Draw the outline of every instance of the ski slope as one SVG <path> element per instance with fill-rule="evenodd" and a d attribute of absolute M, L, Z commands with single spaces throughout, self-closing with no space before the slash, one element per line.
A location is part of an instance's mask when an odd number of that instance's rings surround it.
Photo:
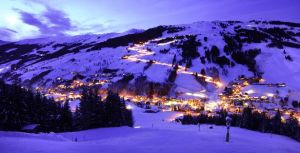
<path fill-rule="evenodd" d="M 173 96 L 177 93 L 188 92 L 195 93 L 205 89 L 211 92 L 220 92 L 210 86 L 204 86 L 195 79 L 192 73 L 199 73 L 203 69 L 207 70 L 216 67 L 222 88 L 242 74 L 250 78 L 253 74 L 245 64 L 238 63 L 231 55 L 227 55 L 224 48 L 229 43 L 225 41 L 224 35 L 232 36 L 237 36 L 241 39 L 247 38 L 252 41 L 240 41 L 241 45 L 240 52 L 244 52 L 251 49 L 260 49 L 261 53 L 254 58 L 257 68 L 262 72 L 262 76 L 266 81 L 266 83 L 286 83 L 288 90 L 291 90 L 291 100 L 299 100 L 300 82 L 300 57 L 299 53 L 300 47 L 300 28 L 297 23 L 283 24 L 276 24 L 265 21 L 246 21 L 242 22 L 238 21 L 217 21 L 207 22 L 203 21 L 194 23 L 169 26 L 164 26 L 164 31 L 157 36 L 147 40 L 143 40 L 145 36 L 154 35 L 156 32 L 151 31 L 146 35 L 143 30 L 137 30 L 133 29 L 123 33 L 92 34 L 73 36 L 62 36 L 24 40 L 0 46 L 0 76 L 4 77 L 6 82 L 11 83 L 17 80 L 21 82 L 23 86 L 50 88 L 56 86 L 58 77 L 65 81 L 70 81 L 74 76 L 79 75 L 84 77 L 83 82 L 90 82 L 87 80 L 108 80 L 112 83 L 119 81 L 125 73 L 134 75 L 135 79 L 142 75 L 146 76 L 148 82 L 163 84 L 168 82 L 168 78 L 172 69 L 172 61 L 175 55 L 180 68 L 171 90 L 167 96 Z M 186 41 L 188 36 L 196 36 L 196 40 L 202 44 L 197 46 L 197 51 L 200 56 L 192 59 L 192 66 L 185 71 L 185 63 L 183 59 L 183 53 L 181 45 Z M 223 67 L 213 62 L 209 62 L 205 52 L 212 49 L 212 45 L 219 49 L 220 58 L 222 55 L 236 66 L 223 65 Z M 101 75 L 105 69 L 112 69 L 117 70 L 115 74 L 109 77 Z M 272 47 L 268 46 L 275 40 L 280 40 L 281 44 L 288 43 L 280 47 Z M 123 42 L 131 37 L 136 37 L 136 41 Z M 147 63 L 152 60 L 154 62 L 146 69 Z M 287 60 L 285 56 L 290 56 L 292 60 Z M 128 84 L 134 86 L 134 80 Z M 200 57 L 204 58 L 205 63 L 200 60 Z M 266 35 L 271 38 L 260 38 Z M 209 97 L 216 95 L 207 93 Z M 96 47 L 105 44 L 108 46 L 100 47 Z M 173 28 L 179 28 L 175 32 Z M 259 39 L 254 41 L 252 37 Z M 142 40 L 139 44 L 137 40 Z M 253 31 L 247 33 L 244 31 Z M 184 95 L 178 95 L 184 98 Z M 124 59 L 125 55 L 128 59 Z M 210 76 L 213 74 L 206 74 Z"/>
<path fill-rule="evenodd" d="M 89 130 L 76 132 L 40 134 L 32 134 L 17 132 L 6 132 L 0 131 L 0 143 L 1 153 L 101 153 L 171 153 L 209 153 L 213 152 L 232 153 L 258 153 L 262 152 L 283 153 L 296 153 L 300 152 L 300 143 L 287 137 L 276 135 L 263 133 L 237 128 L 231 128 L 230 143 L 225 143 L 225 137 L 226 127 L 220 126 L 213 126 L 213 129 L 208 128 L 212 125 L 201 125 L 200 129 L 196 126 L 191 125 L 185 126 L 179 124 L 171 121 L 176 117 L 182 114 L 174 112 L 162 112 L 154 114 L 144 113 L 142 109 L 136 107 L 131 105 L 133 110 L 136 124 L 134 128 L 125 127 L 93 129 Z M 77 138 L 77 142 L 73 141 Z"/>

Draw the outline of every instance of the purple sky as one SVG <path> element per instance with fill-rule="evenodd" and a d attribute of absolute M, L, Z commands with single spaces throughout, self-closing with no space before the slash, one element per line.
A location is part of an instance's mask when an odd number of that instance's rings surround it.
<path fill-rule="evenodd" d="M 96 33 L 119 32 L 125 31 L 132 28 L 144 29 L 159 25 L 191 23 L 197 21 L 228 20 L 250 20 L 254 19 L 261 20 L 280 20 L 300 22 L 300 0 L 1 0 L 0 11 L 0 39 L 5 40 L 15 40 L 38 37 L 62 35 L 73 35 L 89 33 Z"/>

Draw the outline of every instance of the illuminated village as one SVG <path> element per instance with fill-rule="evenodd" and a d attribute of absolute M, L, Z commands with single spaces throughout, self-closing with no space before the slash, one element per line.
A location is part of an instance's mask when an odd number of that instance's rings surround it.
<path fill-rule="evenodd" d="M 278 108 L 284 115 L 282 119 L 283 122 L 291 116 L 296 117 L 300 123 L 300 117 L 299 108 L 294 108 L 286 104 L 288 103 L 283 101 L 280 99 L 284 98 L 275 93 L 258 93 L 252 96 L 256 91 L 252 89 L 244 91 L 244 88 L 251 86 L 263 86 L 269 88 L 273 88 L 284 89 L 286 85 L 284 83 L 272 84 L 264 84 L 262 79 L 244 78 L 240 78 L 235 82 L 231 82 L 225 89 L 222 93 L 218 94 L 219 99 L 216 101 L 210 101 L 208 97 L 204 91 L 197 93 L 183 93 L 190 98 L 181 98 L 179 99 L 167 97 L 154 97 L 150 100 L 147 96 L 131 95 L 123 93 L 120 94 L 121 97 L 130 102 L 146 104 L 153 106 L 157 106 L 162 111 L 181 111 L 187 113 L 199 114 L 201 112 L 209 113 L 211 115 L 215 115 L 218 110 L 222 109 L 226 110 L 231 113 L 241 113 L 244 107 L 250 107 L 255 109 L 253 110 L 261 113 L 266 112 L 270 117 L 274 115 Z M 50 88 L 45 91 L 41 88 L 37 88 L 35 89 L 43 93 L 47 96 L 54 98 L 55 101 L 59 102 L 63 102 L 67 100 L 73 100 L 80 99 L 81 97 L 80 89 L 88 86 L 89 87 L 96 86 L 101 88 L 102 85 L 109 84 L 109 81 L 105 80 L 101 80 L 97 82 L 86 83 L 79 80 L 74 80 L 70 86 L 68 86 L 61 84 L 54 88 Z M 105 98 L 107 91 L 104 89 L 99 90 L 99 95 Z M 252 82 L 254 79 L 257 83 Z"/>
<path fill-rule="evenodd" d="M 215 81 L 212 77 L 199 74 L 196 74 L 188 70 L 182 66 L 178 66 L 177 73 L 181 73 L 187 75 L 196 75 L 204 78 L 205 82 L 213 84 L 217 90 L 213 93 L 208 93 L 205 89 L 195 93 L 188 92 L 182 93 L 175 97 L 170 97 L 164 96 L 162 97 L 154 96 L 150 98 L 146 96 L 129 94 L 125 91 L 119 93 L 121 97 L 129 102 L 141 105 L 148 105 L 157 108 L 156 111 L 180 111 L 189 114 L 197 115 L 200 113 L 204 113 L 212 116 L 217 115 L 217 112 L 222 109 L 234 114 L 242 113 L 244 107 L 249 107 L 260 113 L 265 112 L 270 118 L 275 115 L 276 111 L 278 110 L 283 114 L 282 118 L 282 122 L 291 117 L 297 118 L 300 125 L 300 115 L 299 108 L 295 108 L 288 103 L 289 90 L 287 91 L 285 83 L 266 83 L 267 81 L 262 78 L 253 77 L 249 78 L 242 76 L 230 82 L 225 87 L 225 84 L 219 81 Z M 63 83 L 52 88 L 44 89 L 41 87 L 36 87 L 36 90 L 51 98 L 58 102 L 63 102 L 67 100 L 72 101 L 81 98 L 81 92 L 83 88 L 90 87 L 95 87 L 99 89 L 99 95 L 104 98 L 106 97 L 107 89 L 108 85 L 113 85 L 111 81 L 102 76 L 103 79 L 96 79 L 99 75 L 95 75 L 95 79 L 91 82 L 83 81 L 77 78 L 67 85 Z M 122 60 L 127 60 L 131 62 L 142 62 L 146 63 L 151 60 L 141 58 L 155 53 L 145 48 L 152 42 L 156 42 L 162 39 L 157 39 L 143 43 L 135 44 L 126 49 L 129 51 L 136 52 L 136 54 L 127 55 L 122 57 Z M 172 64 L 156 61 L 152 61 L 152 63 L 169 67 L 173 67 Z M 176 42 L 176 38 L 173 40 L 157 44 L 159 45 L 167 45 Z M 62 78 L 57 78 L 57 82 L 63 82 Z M 217 99 L 209 99 L 212 97 L 217 97 Z"/>

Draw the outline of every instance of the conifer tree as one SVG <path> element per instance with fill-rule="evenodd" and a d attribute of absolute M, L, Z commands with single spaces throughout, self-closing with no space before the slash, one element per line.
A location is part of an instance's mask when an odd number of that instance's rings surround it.
<path fill-rule="evenodd" d="M 279 110 L 275 113 L 277 114 L 272 118 L 272 129 L 273 127 L 272 131 L 273 133 L 280 134 L 281 132 L 282 127 L 281 118 L 281 114 Z"/>
<path fill-rule="evenodd" d="M 60 130 L 63 131 L 68 131 L 72 130 L 73 121 L 72 114 L 71 109 L 70 111 L 69 101 L 67 100 L 68 101 L 64 102 L 62 109 L 61 109 L 59 121 L 60 123 Z"/>
<path fill-rule="evenodd" d="M 172 68 L 176 63 L 176 54 L 175 54 L 172 61 Z"/>

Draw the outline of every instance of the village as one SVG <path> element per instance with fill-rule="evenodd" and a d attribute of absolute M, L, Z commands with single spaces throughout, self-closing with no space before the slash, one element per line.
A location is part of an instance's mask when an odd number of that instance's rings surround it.
<path fill-rule="evenodd" d="M 298 122 L 300 122 L 299 101 L 289 101 L 289 90 L 287 90 L 285 83 L 266 83 L 265 79 L 253 77 L 248 78 L 241 75 L 240 77 L 229 83 L 221 93 L 216 93 L 218 98 L 216 101 L 209 98 L 210 97 L 204 90 L 197 93 L 180 93 L 184 96 L 176 97 L 170 97 L 164 96 L 162 97 L 154 96 L 150 98 L 144 95 L 131 95 L 125 92 L 119 93 L 120 97 L 128 103 L 132 103 L 140 107 L 145 108 L 145 112 L 155 113 L 161 111 L 179 111 L 185 114 L 199 115 L 200 113 L 212 116 L 218 115 L 219 110 L 225 110 L 232 114 L 240 114 L 246 106 L 259 113 L 266 113 L 271 119 L 275 114 L 278 109 L 282 114 L 282 122 L 284 122 L 291 117 L 297 118 Z M 60 84 L 53 88 L 45 89 L 37 86 L 36 90 L 44 94 L 45 96 L 53 98 L 57 102 L 64 102 L 67 100 L 71 103 L 80 100 L 82 88 L 91 87 L 95 87 L 100 89 L 98 95 L 105 99 L 107 92 L 106 87 L 111 83 L 107 80 L 98 80 L 90 82 L 86 82 L 79 80 L 75 80 L 68 85 Z"/>
<path fill-rule="evenodd" d="M 119 94 L 123 99 L 146 109 L 146 112 L 171 111 L 180 111 L 186 114 L 198 115 L 201 113 L 211 116 L 218 115 L 219 110 L 225 110 L 232 114 L 240 114 L 246 106 L 260 113 L 266 113 L 271 119 L 275 114 L 278 109 L 283 114 L 282 118 L 282 122 L 291 117 L 297 118 L 300 125 L 300 104 L 299 100 L 293 100 L 289 99 L 290 91 L 285 83 L 269 83 L 261 77 L 246 77 L 242 75 L 237 78 L 226 85 L 220 81 L 215 79 L 212 77 L 190 71 L 182 66 L 178 66 L 177 74 L 192 75 L 203 78 L 204 81 L 213 85 L 217 89 L 219 89 L 212 93 L 208 93 L 205 89 L 198 92 L 182 92 L 177 96 L 173 97 L 163 96 L 162 97 L 154 95 L 150 98 L 144 95 L 136 95 L 126 92 L 120 92 Z M 105 99 L 108 86 L 112 84 L 109 77 L 110 72 L 106 74 L 95 75 L 93 80 L 85 81 L 79 78 L 72 80 L 72 82 L 65 83 L 65 81 L 60 78 L 56 78 L 56 86 L 45 89 L 41 87 L 36 87 L 36 90 L 44 94 L 45 96 L 53 98 L 57 102 L 63 102 L 67 100 L 71 102 L 80 100 L 82 89 L 88 87 L 96 87 L 99 91 L 98 95 Z M 146 63 L 150 61 L 149 59 L 143 59 L 142 57 L 154 54 L 152 51 L 147 49 L 147 45 L 151 44 L 154 41 L 160 41 L 160 39 L 147 42 L 134 44 L 127 48 L 128 52 L 134 51 L 134 53 L 122 57 L 121 59 L 131 62 L 142 62 Z M 152 64 L 156 64 L 172 68 L 175 65 L 152 60 Z M 174 40 L 163 42 L 158 45 L 166 45 L 175 42 L 175 37 Z"/>

